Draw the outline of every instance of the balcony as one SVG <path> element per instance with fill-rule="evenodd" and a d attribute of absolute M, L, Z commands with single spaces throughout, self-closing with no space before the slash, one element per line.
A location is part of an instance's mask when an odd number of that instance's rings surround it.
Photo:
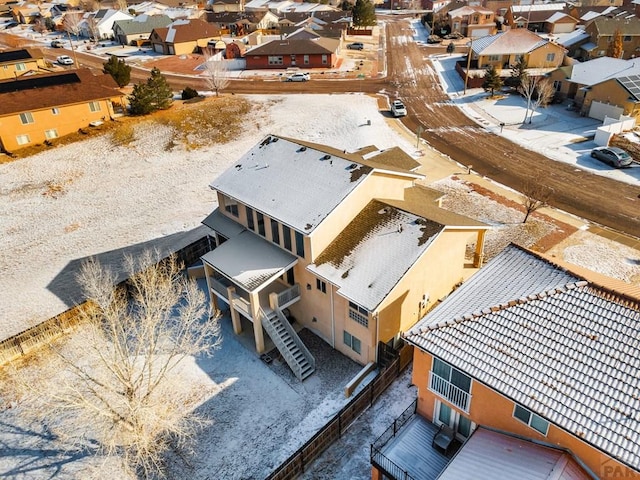
<path fill-rule="evenodd" d="M 471 394 L 459 388 L 443 378 L 432 372 L 430 372 L 429 389 L 433 391 L 456 407 L 468 413 L 471 399 Z"/>
<path fill-rule="evenodd" d="M 415 400 L 371 446 L 371 465 L 388 477 L 395 480 L 433 480 L 437 478 L 460 447 L 460 442 L 455 441 L 450 453 L 446 455 L 432 447 L 433 438 L 438 431 L 438 427 L 424 418 L 415 414 L 416 402 Z"/>

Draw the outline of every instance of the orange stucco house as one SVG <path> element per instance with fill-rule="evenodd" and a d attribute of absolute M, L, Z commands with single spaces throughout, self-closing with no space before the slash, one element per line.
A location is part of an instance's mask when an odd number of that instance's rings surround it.
<path fill-rule="evenodd" d="M 35 48 L 20 48 L 0 51 L 0 80 L 14 79 L 27 74 L 40 73 L 49 71 L 48 67 L 43 54 L 42 50 Z"/>
<path fill-rule="evenodd" d="M 569 454 L 568 460 L 556 464 L 554 477 L 543 476 L 526 478 L 638 478 L 640 474 L 640 383 L 637 372 L 640 365 L 640 344 L 637 337 L 640 324 L 640 300 L 626 284 L 582 271 L 575 273 L 531 252 L 512 245 L 504 250 L 404 335 L 414 349 L 413 383 L 418 389 L 416 408 L 417 418 L 450 434 L 446 442 L 432 432 L 428 443 L 434 448 L 442 446 L 457 448 L 454 442 L 463 442 L 461 453 L 478 428 L 485 428 Z M 398 434 L 394 440 L 376 450 L 377 459 L 372 457 L 374 479 L 401 461 L 395 452 L 402 446 L 402 435 Z M 473 478 L 484 479 L 492 464 L 499 465 L 506 457 L 503 449 L 495 458 L 488 458 Z M 540 460 L 539 453 L 530 457 L 517 452 L 516 459 L 523 471 Z M 569 459 L 574 463 L 571 475 L 565 470 Z M 402 468 L 411 473 L 415 465 L 407 463 Z M 424 437 L 415 437 L 412 442 L 424 442 Z M 443 468 L 450 462 L 445 458 Z"/>
<path fill-rule="evenodd" d="M 32 145 L 50 141 L 89 126 L 91 122 L 108 120 L 114 117 L 114 102 L 122 102 L 122 95 L 112 77 L 107 74 L 93 75 L 89 69 L 78 69 L 55 73 L 26 76 L 13 80 L 0 81 L 0 147 L 4 152 L 9 152 Z"/>
<path fill-rule="evenodd" d="M 214 310 L 229 307 L 234 330 L 252 329 L 256 351 L 263 353 L 267 334 L 301 380 L 313 371 L 314 362 L 294 330 L 298 327 L 308 328 L 336 349 L 363 365 L 377 360 L 381 344 L 396 346 L 401 332 L 408 330 L 437 301 L 475 271 L 482 261 L 485 232 L 489 227 L 477 221 L 444 210 L 437 205 L 440 193 L 419 185 L 423 176 L 413 171 L 419 164 L 397 147 L 382 152 L 372 146 L 352 153 L 317 144 L 275 136 L 267 136 L 210 185 L 218 194 L 218 208 L 202 222 L 210 227 L 216 248 L 202 257 Z"/>

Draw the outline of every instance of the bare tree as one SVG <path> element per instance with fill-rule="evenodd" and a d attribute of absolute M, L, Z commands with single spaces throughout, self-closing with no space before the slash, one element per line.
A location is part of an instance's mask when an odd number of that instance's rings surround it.
<path fill-rule="evenodd" d="M 79 11 L 66 12 L 63 18 L 62 26 L 64 31 L 66 31 L 69 39 L 75 62 L 76 66 L 78 65 L 75 46 L 73 40 L 71 36 L 75 36 L 77 41 L 81 28 L 81 26 L 83 19 L 83 13 Z"/>
<path fill-rule="evenodd" d="M 204 72 L 203 74 L 207 85 L 210 90 L 215 92 L 216 96 L 219 96 L 219 91 L 225 89 L 229 84 L 228 69 L 224 59 L 217 59 L 212 55 L 205 51 L 204 56 L 205 61 L 204 64 Z"/>
<path fill-rule="evenodd" d="M 157 254 L 146 252 L 137 259 L 127 258 L 126 263 L 130 277 L 126 284 L 114 287 L 117 275 L 92 260 L 84 264 L 78 277 L 88 300 L 78 333 L 83 335 L 73 349 L 53 347 L 53 359 L 61 364 L 63 374 L 39 387 L 41 406 L 48 414 L 48 418 L 67 434 L 82 437 L 77 442 L 98 444 L 97 454 L 122 459 L 123 465 L 130 473 L 148 476 L 162 474 L 162 456 L 169 448 L 175 448 L 192 435 L 205 420 L 193 413 L 193 403 L 178 371 L 185 357 L 210 353 L 220 345 L 220 330 L 218 320 L 207 318 L 205 297 L 194 281 L 187 279 L 181 266 L 173 256 L 159 263 Z"/>
<path fill-rule="evenodd" d="M 527 181 L 522 188 L 522 203 L 525 209 L 525 216 L 522 223 L 526 223 L 531 214 L 541 208 L 547 206 L 552 192 L 539 183 L 530 181 Z"/>
<path fill-rule="evenodd" d="M 553 85 L 548 79 L 537 76 L 532 76 L 525 72 L 522 76 L 519 91 L 524 96 L 527 101 L 527 105 L 525 113 L 525 117 L 523 123 L 532 123 L 532 118 L 538 107 L 547 105 L 553 97 L 554 93 L 554 89 Z"/>
<path fill-rule="evenodd" d="M 101 38 L 98 22 L 95 18 L 95 16 L 91 16 L 91 17 L 87 19 L 87 29 L 90 37 L 94 42 L 98 42 Z"/>

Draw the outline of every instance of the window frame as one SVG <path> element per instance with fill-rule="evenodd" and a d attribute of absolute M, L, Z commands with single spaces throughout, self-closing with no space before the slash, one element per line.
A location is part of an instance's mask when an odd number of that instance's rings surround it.
<path fill-rule="evenodd" d="M 271 234 L 273 243 L 280 245 L 280 241 L 279 224 L 277 221 L 272 218 L 270 220 Z"/>
<path fill-rule="evenodd" d="M 302 258 L 305 258 L 304 236 L 304 235 L 296 230 L 294 230 L 295 234 L 296 254 L 298 256 Z"/>
<path fill-rule="evenodd" d="M 239 217 L 239 203 L 235 200 L 229 197 L 225 197 L 224 200 L 224 207 L 225 211 L 229 213 L 233 216 L 237 218 Z"/>
<path fill-rule="evenodd" d="M 361 325 L 368 328 L 369 311 L 349 300 L 348 305 L 348 317 L 352 320 Z"/>
<path fill-rule="evenodd" d="M 283 56 L 281 55 L 269 55 L 268 58 L 268 65 L 283 65 Z"/>
<path fill-rule="evenodd" d="M 343 343 L 349 347 L 352 350 L 359 355 L 361 355 L 362 346 L 360 340 L 352 334 L 343 329 Z"/>
<path fill-rule="evenodd" d="M 554 52 L 550 52 L 546 54 L 546 60 L 547 62 L 551 62 L 555 61 L 555 54 Z"/>
<path fill-rule="evenodd" d="M 58 129 L 49 129 L 44 131 L 46 140 L 51 140 L 59 137 L 57 130 Z M 51 132 L 53 132 L 53 135 L 51 135 Z"/>
<path fill-rule="evenodd" d="M 91 101 L 90 103 L 89 101 L 89 108 L 92 113 L 99 112 L 101 111 L 101 107 L 100 102 L 95 101 Z"/>
<path fill-rule="evenodd" d="M 59 115 L 60 111 L 58 107 L 54 107 L 50 110 L 52 110 L 52 114 L 55 115 Z"/>
<path fill-rule="evenodd" d="M 19 114 L 20 120 L 22 125 L 27 125 L 35 123 L 31 112 L 23 112 Z"/>
<path fill-rule="evenodd" d="M 255 232 L 255 225 L 254 210 L 250 207 L 245 205 L 245 213 L 247 220 L 247 226 L 250 230 Z"/>
<path fill-rule="evenodd" d="M 443 379 L 462 391 L 466 392 L 467 394 L 471 394 L 472 378 L 456 368 L 444 361 L 434 356 L 433 359 L 431 370 L 432 373 Z M 468 388 L 466 389 L 462 386 L 454 382 L 454 376 L 459 378 L 464 377 L 468 380 Z M 440 364 L 448 369 L 448 373 L 446 377 L 442 375 L 436 371 L 436 363 Z"/>
<path fill-rule="evenodd" d="M 283 224 L 282 229 L 283 227 L 283 247 L 290 252 L 293 252 L 292 248 L 293 248 L 292 244 L 291 235 L 291 228 L 286 225 Z"/>
<path fill-rule="evenodd" d="M 16 136 L 16 141 L 18 145 L 26 145 L 30 143 L 31 143 L 30 136 L 27 134 L 21 134 Z M 21 141 L 21 139 L 25 139 L 25 141 Z"/>
<path fill-rule="evenodd" d="M 321 291 L 322 293 L 326 294 L 326 282 L 318 278 L 316 278 L 316 289 Z"/>
<path fill-rule="evenodd" d="M 256 212 L 256 221 L 258 234 L 266 238 L 265 219 L 264 214 L 260 213 L 261 212 Z"/>
<path fill-rule="evenodd" d="M 525 424 L 542 435 L 546 437 L 548 433 L 550 422 L 535 413 L 534 412 L 518 403 L 514 403 L 514 407 L 512 415 L 515 419 Z M 546 427 L 543 431 L 535 426 L 534 427 L 534 422 L 542 422 Z M 528 419 L 526 421 L 518 416 L 517 415 L 518 410 L 528 415 Z"/>
<path fill-rule="evenodd" d="M 27 66 L 24 62 L 20 62 L 15 64 L 15 70 L 18 72 L 26 71 L 27 70 Z"/>

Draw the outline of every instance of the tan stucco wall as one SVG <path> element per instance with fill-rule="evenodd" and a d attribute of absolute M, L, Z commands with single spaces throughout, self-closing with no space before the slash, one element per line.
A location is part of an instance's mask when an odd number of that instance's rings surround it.
<path fill-rule="evenodd" d="M 56 129 L 59 137 L 75 132 L 81 128 L 87 127 L 90 122 L 103 119 L 109 120 L 113 115 L 111 100 L 99 100 L 100 110 L 92 113 L 88 103 L 56 107 L 60 110 L 58 115 L 53 114 L 52 108 L 31 111 L 34 122 L 30 124 L 22 125 L 19 114 L 14 114 L 0 117 L 0 139 L 3 148 L 9 152 L 32 145 L 43 143 L 46 139 L 45 130 Z M 18 145 L 16 135 L 29 134 L 30 140 L 29 144 Z"/>
<path fill-rule="evenodd" d="M 476 424 L 490 427 L 560 446 L 568 449 L 584 462 L 592 471 L 602 477 L 605 469 L 611 469 L 617 472 L 628 472 L 629 476 L 621 475 L 615 478 L 637 478 L 632 475 L 633 471 L 588 444 L 582 440 L 550 423 L 547 435 L 543 435 L 514 417 L 513 414 L 515 403 L 495 391 L 476 381 L 472 380 L 471 392 L 472 396 L 469 414 L 463 412 L 443 399 L 428 388 L 429 374 L 432 364 L 432 356 L 416 347 L 414 354 L 412 383 L 418 388 L 418 412 L 427 419 L 433 421 L 436 399 L 446 404 L 464 416 L 468 417 Z"/>
<path fill-rule="evenodd" d="M 46 68 L 46 64 L 44 59 L 30 59 L 20 62 L 15 62 L 3 64 L 0 65 L 0 80 L 10 79 L 14 79 L 30 71 L 36 71 L 42 68 Z M 17 64 L 22 64 L 26 67 L 22 70 L 17 70 L 16 67 Z"/>
<path fill-rule="evenodd" d="M 637 117 L 640 113 L 640 105 L 634 103 L 629 101 L 629 93 L 618 84 L 617 80 L 610 80 L 592 86 L 590 90 L 586 92 L 583 103 L 583 111 L 588 111 L 592 101 L 605 103 L 624 108 L 624 114 Z"/>

